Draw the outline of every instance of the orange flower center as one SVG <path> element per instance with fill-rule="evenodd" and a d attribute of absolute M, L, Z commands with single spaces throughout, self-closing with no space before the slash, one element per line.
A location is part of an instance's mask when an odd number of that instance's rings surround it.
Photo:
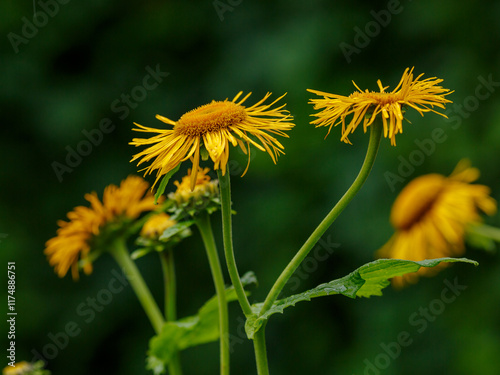
<path fill-rule="evenodd" d="M 390 93 L 368 92 L 355 92 L 350 95 L 350 98 L 356 99 L 357 98 L 364 99 L 368 99 L 377 102 L 381 107 L 386 105 L 395 103 L 401 100 L 401 95 L 398 93 Z"/>
<path fill-rule="evenodd" d="M 212 101 L 211 103 L 199 107 L 184 114 L 176 123 L 174 130 L 179 134 L 198 137 L 211 132 L 216 132 L 220 130 L 228 128 L 244 121 L 247 117 L 244 107 L 228 101 Z"/>
<path fill-rule="evenodd" d="M 444 176 L 436 174 L 430 174 L 415 179 L 406 186 L 395 201 L 391 213 L 391 221 L 395 228 L 402 230 L 408 229 L 421 220 L 432 208 L 434 204 L 439 198 L 445 186 L 447 180 Z"/>

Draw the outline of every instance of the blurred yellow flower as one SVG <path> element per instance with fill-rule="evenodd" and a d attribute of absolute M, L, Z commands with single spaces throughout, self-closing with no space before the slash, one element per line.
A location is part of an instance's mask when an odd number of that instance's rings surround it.
<path fill-rule="evenodd" d="M 125 222 L 135 219 L 144 211 L 151 211 L 155 209 L 154 198 L 150 192 L 146 192 L 148 188 L 148 183 L 138 176 L 130 176 L 121 182 L 120 186 L 110 185 L 105 188 L 102 203 L 95 192 L 85 195 L 85 199 L 90 202 L 91 207 L 79 206 L 67 214 L 69 221 L 58 221 L 59 228 L 56 236 L 46 242 L 46 248 L 44 252 L 48 257 L 50 265 L 54 267 L 59 277 L 64 277 L 70 268 L 74 280 L 79 278 L 78 266 L 79 258 L 82 262 L 84 272 L 89 275 L 92 271 L 92 264 L 89 258 L 89 254 L 92 249 L 92 242 L 101 232 L 105 225 L 121 221 Z"/>
<path fill-rule="evenodd" d="M 131 161 L 139 159 L 138 165 L 151 161 L 150 165 L 145 168 L 145 174 L 149 174 L 156 170 L 156 184 L 162 176 L 172 170 L 180 163 L 191 158 L 193 165 L 193 171 L 197 172 L 199 165 L 200 153 L 203 145 L 214 163 L 214 169 L 221 169 L 224 175 L 229 156 L 229 142 L 234 146 L 239 146 L 248 157 L 247 171 L 250 161 L 250 144 L 270 155 L 274 163 L 279 155 L 284 153 L 282 144 L 272 135 L 289 136 L 283 131 L 288 131 L 295 125 L 291 122 L 293 118 L 284 108 L 285 104 L 275 108 L 270 108 L 281 99 L 284 95 L 269 104 L 262 104 L 270 97 L 270 93 L 257 103 L 250 107 L 246 107 L 241 104 L 249 98 L 250 93 L 237 102 L 243 92 L 239 92 L 232 101 L 213 101 L 208 104 L 201 106 L 182 115 L 178 121 L 173 121 L 157 114 L 156 119 L 174 127 L 170 129 L 159 129 L 147 127 L 137 124 L 138 128 L 132 129 L 141 132 L 157 133 L 150 138 L 134 138 L 130 144 L 137 146 L 150 146 L 133 157 Z M 193 173 L 190 188 L 194 190 L 196 173 Z"/>
<path fill-rule="evenodd" d="M 391 139 L 391 144 L 396 146 L 395 135 L 403 132 L 402 123 L 405 106 L 415 109 L 423 116 L 423 112 L 434 112 L 444 117 L 445 115 L 434 110 L 434 106 L 444 109 L 446 103 L 452 102 L 444 97 L 453 92 L 437 85 L 444 80 L 433 77 L 421 80 L 422 74 L 413 79 L 413 69 L 407 68 L 396 88 L 391 92 L 385 92 L 388 86 L 384 87 L 379 79 L 377 82 L 380 92 L 363 91 L 352 81 L 357 90 L 348 96 L 337 95 L 315 90 L 307 89 L 311 92 L 323 97 L 323 99 L 311 99 L 309 103 L 314 105 L 314 110 L 322 109 L 322 111 L 312 115 L 319 118 L 310 123 L 318 127 L 323 126 L 329 127 L 327 136 L 330 132 L 332 127 L 342 123 L 342 130 L 341 141 L 351 144 L 348 138 L 349 134 L 353 133 L 359 125 L 363 122 L 364 133 L 374 121 L 378 115 L 382 116 L 384 131 L 384 137 Z M 351 121 L 346 125 L 346 117 L 352 115 Z"/>
<path fill-rule="evenodd" d="M 25 361 L 14 363 L 14 367 L 8 366 L 3 369 L 2 374 L 5 375 L 20 375 L 27 374 L 33 370 L 33 366 L 29 363 Z"/>
<path fill-rule="evenodd" d="M 141 236 L 146 238 L 153 239 L 157 239 L 162 235 L 165 230 L 173 226 L 177 223 L 176 221 L 171 219 L 170 215 L 162 212 L 155 215 L 148 219 L 144 225 L 140 233 Z"/>
<path fill-rule="evenodd" d="M 495 200 L 489 196 L 490 190 L 487 186 L 471 183 L 479 178 L 479 169 L 470 167 L 468 160 L 462 160 L 449 177 L 436 174 L 424 175 L 413 180 L 404 188 L 396 199 L 392 207 L 390 220 L 396 231 L 392 238 L 375 254 L 380 258 L 391 258 L 417 261 L 445 257 L 461 256 L 464 252 L 464 238 L 467 226 L 481 221 L 480 211 L 490 215 L 494 214 L 497 208 Z M 397 277 L 392 280 L 394 286 L 401 287 L 408 283 L 415 283 L 420 275 L 433 275 L 436 271 L 430 268 L 421 268 L 418 272 Z"/>

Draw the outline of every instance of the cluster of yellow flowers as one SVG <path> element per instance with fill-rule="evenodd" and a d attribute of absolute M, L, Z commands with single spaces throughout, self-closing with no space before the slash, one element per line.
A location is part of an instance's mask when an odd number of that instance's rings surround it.
<path fill-rule="evenodd" d="M 200 159 L 205 153 L 212 160 L 214 169 L 226 174 L 230 146 L 239 147 L 248 157 L 247 171 L 250 164 L 250 145 L 269 154 L 274 164 L 284 148 L 275 136 L 289 137 L 286 132 L 294 128 L 293 117 L 278 103 L 284 95 L 269 104 L 264 104 L 271 94 L 267 94 L 254 105 L 247 107 L 243 105 L 250 95 L 243 96 L 241 91 L 232 100 L 214 101 L 186 113 L 176 122 L 158 114 L 157 119 L 173 127 L 169 129 L 156 129 L 137 124 L 135 131 L 155 134 L 149 138 L 134 138 L 131 145 L 148 147 L 133 157 L 132 161 L 138 160 L 138 164 L 151 163 L 145 169 L 145 175 L 156 173 L 156 183 L 184 161 L 191 159 L 193 171 L 176 183 L 177 191 L 168 197 L 179 206 L 203 200 L 217 203 L 218 185 L 208 175 L 208 169 L 200 169 Z M 491 214 L 496 211 L 496 203 L 489 195 L 489 189 L 481 185 L 471 185 L 478 177 L 478 170 L 461 163 L 451 176 L 429 175 L 415 180 L 404 189 L 394 204 L 391 220 L 397 232 L 376 254 L 381 257 L 417 260 L 463 254 L 463 239 L 467 225 L 480 220 L 479 211 Z M 370 126 L 383 126 L 383 136 L 390 139 L 392 145 L 396 144 L 395 136 L 403 132 L 404 111 L 411 107 L 422 115 L 427 111 L 446 116 L 435 109 L 452 102 L 445 97 L 452 92 L 440 86 L 442 79 L 432 78 L 422 79 L 422 74 L 414 78 L 412 69 L 406 69 L 399 83 L 393 91 L 386 92 L 388 87 L 378 81 L 379 92 L 363 91 L 354 83 L 357 90 L 347 97 L 315 90 L 308 90 L 322 98 L 309 101 L 319 112 L 313 115 L 318 118 L 310 123 L 320 127 L 328 127 L 328 135 L 334 126 L 341 124 L 341 141 L 350 143 L 348 136 L 362 124 L 365 133 Z M 90 207 L 77 207 L 68 214 L 69 222 L 60 221 L 57 236 L 47 242 L 45 252 L 58 275 L 63 277 L 71 267 L 73 277 L 77 278 L 80 257 L 85 273 L 91 273 L 92 267 L 88 257 L 94 237 L 99 235 L 105 225 L 126 218 L 134 221 L 141 213 L 155 210 L 154 199 L 150 193 L 145 193 L 148 184 L 140 178 L 132 176 L 123 181 L 119 187 L 111 185 L 105 189 L 102 204 L 95 193 L 84 196 L 91 203 Z M 176 222 L 168 215 L 163 213 L 150 219 L 143 228 L 142 236 L 157 236 Z M 416 280 L 414 275 L 397 280 L 398 285 Z"/>

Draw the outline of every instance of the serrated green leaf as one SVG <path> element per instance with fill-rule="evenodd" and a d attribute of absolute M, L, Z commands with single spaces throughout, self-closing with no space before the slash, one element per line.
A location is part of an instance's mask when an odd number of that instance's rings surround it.
<path fill-rule="evenodd" d="M 218 305 L 217 296 L 214 296 L 203 305 L 199 310 L 197 315 L 190 316 L 179 320 L 165 323 L 160 334 L 154 337 L 150 340 L 147 364 L 147 369 L 151 370 L 156 374 L 161 374 L 165 372 L 165 368 L 170 361 L 174 353 L 188 348 L 194 346 L 218 340 L 219 338 L 219 328 Z M 256 278 L 253 272 L 247 272 L 241 279 L 244 286 L 257 282 Z M 233 287 L 226 288 L 226 298 L 228 302 L 236 300 L 237 296 Z"/>
<path fill-rule="evenodd" d="M 164 192 L 169 181 L 172 176 L 179 170 L 181 163 L 179 163 L 175 168 L 165 174 L 154 196 L 155 199 L 154 204 L 157 204 L 157 202 L 160 197 Z"/>
<path fill-rule="evenodd" d="M 271 315 L 278 313 L 283 313 L 284 309 L 302 301 L 309 301 L 313 298 L 330 295 L 341 294 L 351 298 L 360 297 L 380 296 L 384 288 L 390 284 L 389 279 L 409 273 L 416 272 L 422 267 L 433 267 L 442 262 L 462 262 L 477 265 L 477 262 L 464 258 L 441 258 L 419 261 L 414 261 L 394 259 L 380 259 L 366 264 L 360 267 L 348 275 L 336 280 L 323 284 L 299 294 L 293 295 L 275 302 L 271 308 L 263 314 L 259 316 L 263 303 L 251 305 L 255 315 L 247 320 L 245 328 L 248 338 L 253 339 L 254 335 Z"/>

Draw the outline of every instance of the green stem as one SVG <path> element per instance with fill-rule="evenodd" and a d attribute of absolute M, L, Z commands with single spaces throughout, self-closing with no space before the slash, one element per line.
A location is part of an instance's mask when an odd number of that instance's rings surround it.
<path fill-rule="evenodd" d="M 362 167 L 352 185 L 318 226 L 299 250 L 283 271 L 271 289 L 267 296 L 259 315 L 263 314 L 270 309 L 278 297 L 286 283 L 317 242 L 334 221 L 362 187 L 368 176 L 374 163 L 380 143 L 382 132 L 382 123 L 375 121 L 370 127 L 370 137 L 367 152 Z"/>
<path fill-rule="evenodd" d="M 233 247 L 232 236 L 231 201 L 230 178 L 228 169 L 223 176 L 221 169 L 217 170 L 220 188 L 220 194 L 222 215 L 223 233 L 223 239 L 226 262 L 231 281 L 233 285 L 240 305 L 246 317 L 253 315 L 251 307 L 243 287 L 239 274 L 235 260 Z"/>
<path fill-rule="evenodd" d="M 177 319 L 176 308 L 176 280 L 174 259 L 173 255 L 173 251 L 171 248 L 167 248 L 159 253 L 164 277 L 165 295 L 164 304 L 165 302 L 165 315 L 166 321 L 173 321 Z"/>
<path fill-rule="evenodd" d="M 173 354 L 171 359 L 168 365 L 168 369 L 169 375 L 182 375 L 182 371 L 180 359 L 179 352 L 177 352 Z"/>
<path fill-rule="evenodd" d="M 254 337 L 254 348 L 256 360 L 257 370 L 258 375 L 269 375 L 266 344 L 265 337 L 265 327 L 266 323 L 264 323 L 262 327 L 257 331 Z"/>
<path fill-rule="evenodd" d="M 134 262 L 133 262 L 127 249 L 124 241 L 122 239 L 114 241 L 111 247 L 110 252 L 122 269 L 138 298 L 156 333 L 159 334 L 164 324 L 163 317 L 158 306 L 154 300 L 151 293 Z"/>
<path fill-rule="evenodd" d="M 177 319 L 176 306 L 176 285 L 175 268 L 174 257 L 172 248 L 167 248 L 159 253 L 164 277 L 165 297 L 165 315 L 166 321 L 174 321 Z M 168 371 L 170 375 L 182 375 L 182 372 L 179 351 L 173 354 L 168 366 Z"/>
<path fill-rule="evenodd" d="M 216 291 L 218 301 L 219 315 L 220 343 L 220 375 L 228 375 L 230 367 L 229 358 L 229 334 L 228 311 L 223 275 L 210 221 L 208 213 L 204 212 L 197 217 L 196 222 L 201 234 L 206 250 Z"/>

